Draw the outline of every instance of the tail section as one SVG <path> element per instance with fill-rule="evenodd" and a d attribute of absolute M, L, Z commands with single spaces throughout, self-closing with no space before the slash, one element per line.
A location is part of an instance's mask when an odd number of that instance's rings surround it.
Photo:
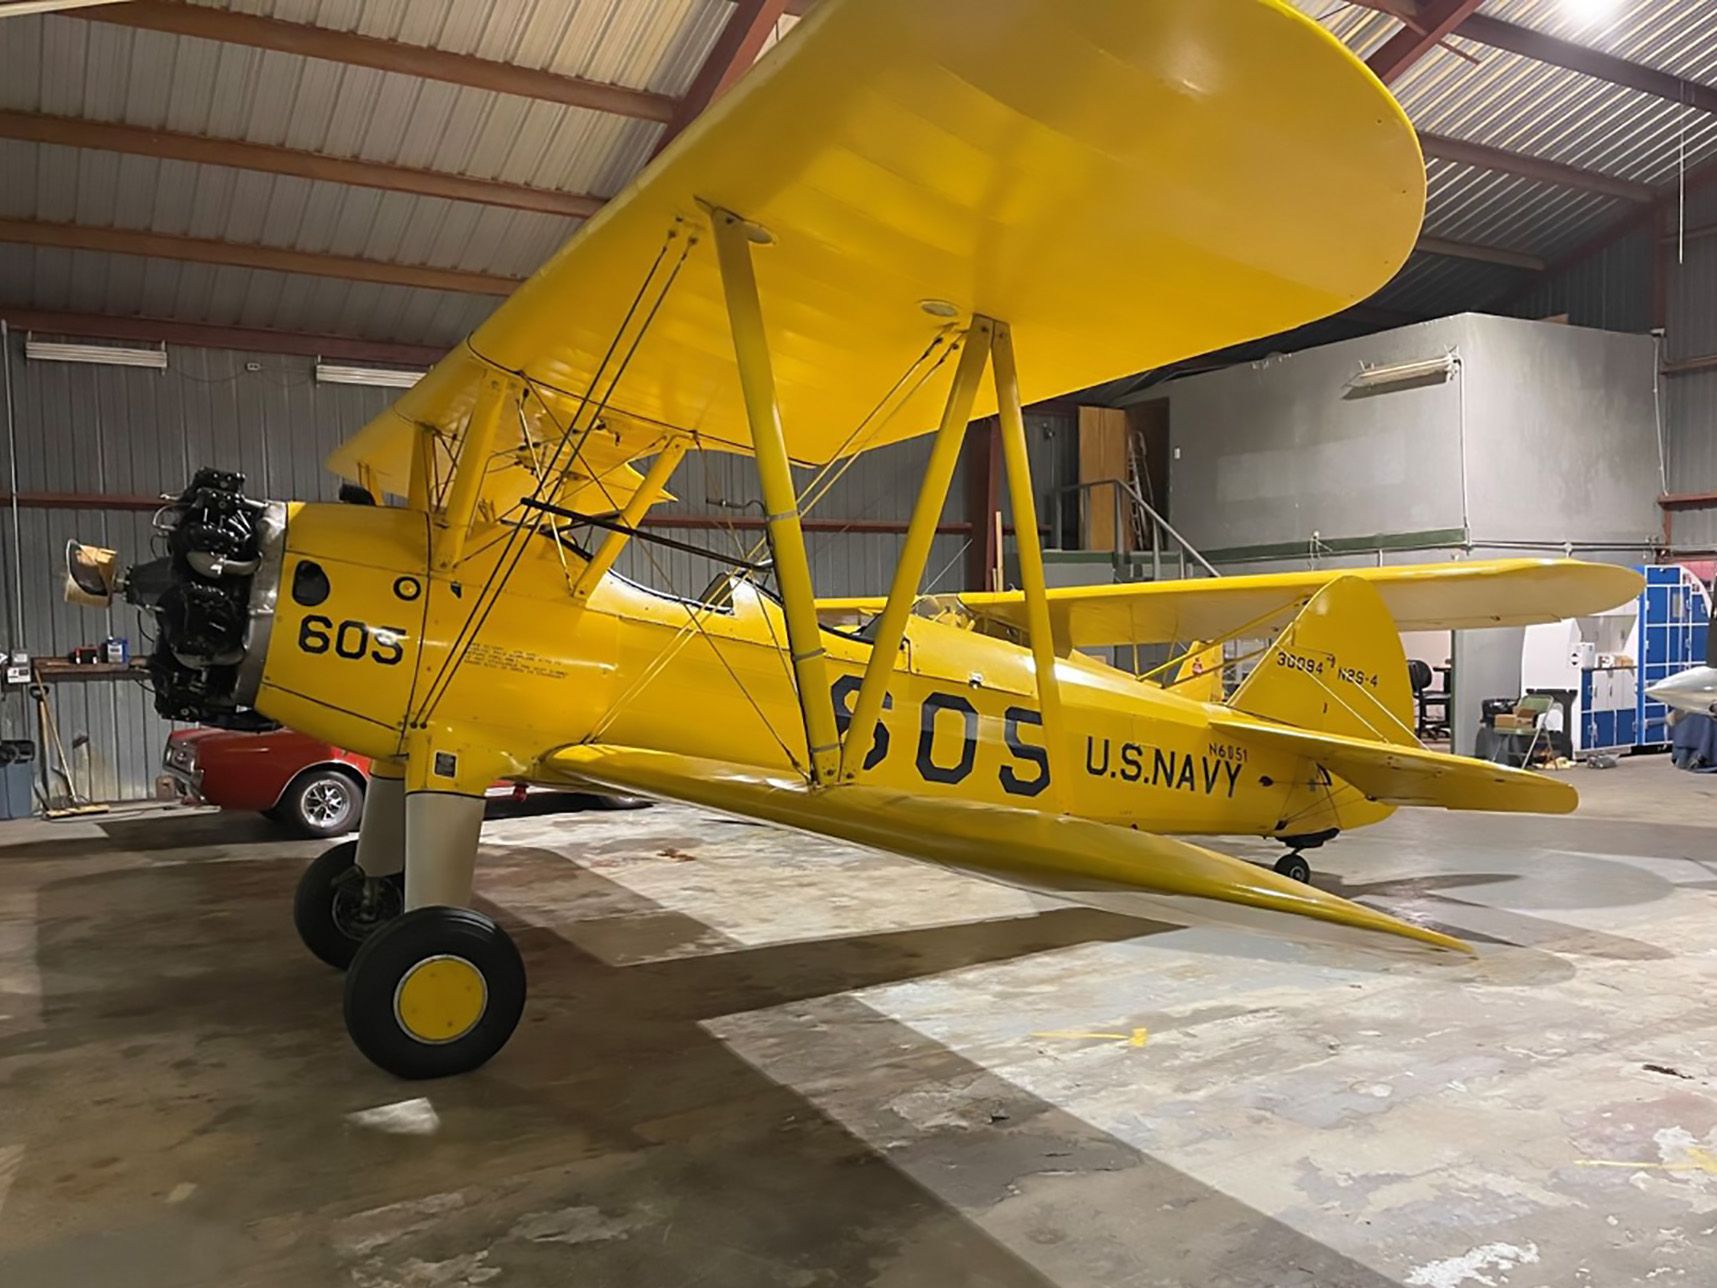
<path fill-rule="evenodd" d="M 1349 575 L 1334 580 L 1313 596 L 1263 657 L 1228 705 L 1236 714 L 1212 721 L 1214 727 L 1260 747 L 1305 758 L 1323 773 L 1325 814 L 1306 809 L 1294 815 L 1298 830 L 1315 830 L 1313 825 L 1356 826 L 1361 811 L 1403 805 L 1433 805 L 1451 809 L 1564 813 L 1577 806 L 1577 795 L 1570 785 L 1541 775 L 1422 749 L 1413 733 L 1411 688 L 1396 626 L 1376 588 Z M 1355 789 L 1362 799 L 1337 797 L 1330 775 Z"/>
<path fill-rule="evenodd" d="M 1360 578 L 1342 575 L 1316 593 L 1260 659 L 1228 704 L 1235 711 L 1303 729 L 1393 745 L 1418 746 L 1413 729 L 1413 703 L 1406 661 L 1395 622 L 1376 588 Z"/>

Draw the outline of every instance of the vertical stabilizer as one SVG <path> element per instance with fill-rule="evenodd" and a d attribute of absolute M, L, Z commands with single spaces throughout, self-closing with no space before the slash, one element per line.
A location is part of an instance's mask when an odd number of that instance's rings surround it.
<path fill-rule="evenodd" d="M 1339 575 L 1315 594 L 1260 659 L 1228 704 L 1235 710 L 1300 728 L 1401 745 L 1418 746 L 1413 727 L 1413 702 L 1405 657 L 1397 628 L 1377 589 L 1359 578 Z"/>

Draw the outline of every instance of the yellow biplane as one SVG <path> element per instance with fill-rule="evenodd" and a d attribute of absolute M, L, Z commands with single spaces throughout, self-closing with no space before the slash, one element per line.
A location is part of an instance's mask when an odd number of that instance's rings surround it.
<path fill-rule="evenodd" d="M 1411 126 L 1380 83 L 1329 34 L 1279 0 L 828 0 L 678 139 L 462 345 L 330 458 L 333 469 L 397 505 L 268 503 L 244 498 L 241 479 L 205 471 L 160 517 L 168 554 L 116 583 L 159 619 L 153 675 L 164 714 L 225 723 L 269 717 L 375 759 L 360 836 L 318 858 L 298 889 L 297 927 L 317 955 L 346 970 L 345 1021 L 366 1056 L 406 1078 L 472 1070 L 507 1042 L 525 1003 L 525 971 L 504 929 L 469 907 L 485 787 L 495 779 L 588 784 L 684 801 L 1094 901 L 1127 892 L 1141 911 L 1173 920 L 1254 920 L 1277 932 L 1381 932 L 1442 949 L 1459 941 L 1177 838 L 1201 833 L 1311 839 L 1380 819 L 1398 805 L 1561 812 L 1576 802 L 1566 784 L 1420 747 L 1397 629 L 1517 624 L 1598 611 L 1636 593 L 1634 573 L 1567 561 L 1501 561 L 1046 591 L 1021 405 L 1310 321 L 1364 299 L 1392 276 L 1413 247 L 1424 203 L 1424 164 Z M 639 587 L 610 571 L 688 449 L 741 453 L 756 462 L 777 596 L 760 589 L 748 560 L 711 596 L 684 600 Z M 877 601 L 817 602 L 808 565 L 795 472 L 926 432 L 935 435 L 891 589 Z M 968 421 L 996 414 L 1016 528 L 1020 588 L 915 612 L 927 555 Z M 1084 646 L 1274 638 L 1235 693 L 1124 672 L 1082 656 Z M 117 585 L 77 558 L 73 580 L 99 596 Z"/>

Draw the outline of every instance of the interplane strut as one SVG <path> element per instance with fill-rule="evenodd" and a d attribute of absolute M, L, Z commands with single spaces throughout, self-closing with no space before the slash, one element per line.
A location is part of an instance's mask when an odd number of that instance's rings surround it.
<path fill-rule="evenodd" d="M 958 459 L 958 453 L 986 365 L 992 368 L 1019 555 L 1039 707 L 1053 784 L 1063 744 L 1055 658 L 1014 351 L 1007 323 L 979 315 L 972 320 L 943 412 L 844 741 L 838 733 L 796 491 L 781 426 L 772 368 L 752 258 L 752 246 L 770 242 L 767 232 L 728 210 L 711 210 L 723 289 L 766 514 L 766 525 L 784 609 L 793 674 L 807 742 L 812 783 L 823 786 L 856 779 L 895 670 L 907 624 Z"/>
<path fill-rule="evenodd" d="M 714 236 L 745 409 L 753 444 L 769 540 L 786 622 L 789 648 L 813 782 L 827 786 L 837 779 L 840 744 L 791 465 L 780 421 L 772 366 L 751 253 L 760 230 L 729 211 L 713 211 Z"/>

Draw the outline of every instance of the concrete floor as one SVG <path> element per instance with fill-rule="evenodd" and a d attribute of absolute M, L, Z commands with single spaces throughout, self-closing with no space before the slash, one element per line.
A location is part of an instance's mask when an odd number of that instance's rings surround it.
<path fill-rule="evenodd" d="M 1574 775 L 1587 803 L 1571 818 L 1460 816 L 1414 810 L 1319 853 L 1320 883 L 1454 929 L 1481 945 L 1478 962 L 1425 963 L 1146 924 L 1088 910 L 1047 911 L 1003 888 L 680 809 L 512 818 L 489 825 L 479 893 L 522 943 L 533 994 L 513 1045 L 476 1076 L 426 1085 L 391 1081 L 346 1044 L 338 979 L 295 942 L 288 900 L 311 845 L 281 841 L 259 820 L 165 813 L 0 828 L 0 1282 L 9 1288 L 273 1286 L 776 1285 L 1193 1285 L 1199 1288 L 1608 1288 L 1717 1281 L 1717 784 L 1646 758 Z"/>

